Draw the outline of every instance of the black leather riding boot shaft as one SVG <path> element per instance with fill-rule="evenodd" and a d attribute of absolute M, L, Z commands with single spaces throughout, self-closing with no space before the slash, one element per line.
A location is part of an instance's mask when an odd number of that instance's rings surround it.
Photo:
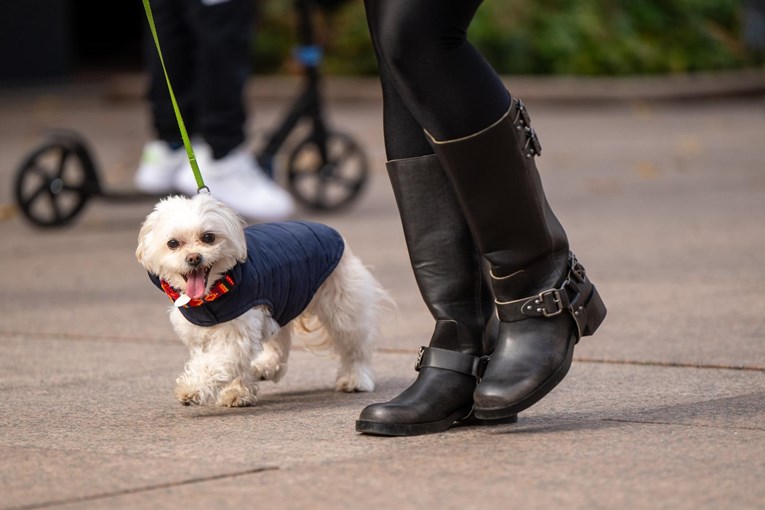
<path fill-rule="evenodd" d="M 444 321 L 456 322 L 449 335 L 439 334 L 440 326 L 436 327 L 430 346 L 456 351 L 476 356 L 482 355 L 482 336 L 486 322 L 493 311 L 493 300 L 489 284 L 481 269 L 481 258 L 448 179 L 435 155 L 390 161 L 387 168 L 401 219 L 410 259 L 415 278 L 424 301 L 437 323 Z"/>
<path fill-rule="evenodd" d="M 451 181 L 475 241 L 492 268 L 491 280 L 499 319 L 498 338 L 482 379 L 474 394 L 475 417 L 486 419 L 505 418 L 525 409 L 547 394 L 566 374 L 571 364 L 574 346 L 582 334 L 592 334 L 605 316 L 605 309 L 581 266 L 570 253 L 566 234 L 547 202 L 534 159 L 542 150 L 523 103 L 513 98 L 509 110 L 500 120 L 478 133 L 455 140 L 431 142 Z"/>
<path fill-rule="evenodd" d="M 482 267 L 482 260 L 448 179 L 437 157 L 431 155 L 388 162 L 387 166 L 401 219 L 413 271 L 422 296 L 436 322 L 429 348 L 423 348 L 417 362 L 418 377 L 410 387 L 389 402 L 373 404 L 363 410 L 357 423 L 357 431 L 383 435 L 411 435 L 445 431 L 456 421 L 467 416 L 471 411 L 480 357 L 483 353 L 484 328 L 493 311 L 493 297 Z"/>
<path fill-rule="evenodd" d="M 547 289 L 564 277 L 569 248 L 566 234 L 547 202 L 534 158 L 542 149 L 531 126 L 528 114 L 520 101 L 513 100 L 510 108 L 501 119 L 482 131 L 464 138 L 442 142 L 431 139 L 433 147 L 448 173 L 463 209 L 472 233 L 484 257 L 490 262 L 494 276 L 504 277 L 521 270 L 534 272 L 529 279 L 532 285 Z M 527 289 L 512 289 L 522 293 Z"/>

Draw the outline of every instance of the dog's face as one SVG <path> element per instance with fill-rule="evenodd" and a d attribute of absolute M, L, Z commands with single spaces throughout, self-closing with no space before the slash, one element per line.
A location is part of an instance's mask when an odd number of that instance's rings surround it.
<path fill-rule="evenodd" d="M 233 211 L 209 195 L 199 194 L 192 198 L 174 196 L 161 200 L 147 217 L 140 230 L 136 257 L 146 270 L 166 281 L 174 288 L 194 299 L 201 298 L 209 289 L 211 285 L 238 262 L 246 260 L 247 252 L 243 229 L 245 221 Z"/>

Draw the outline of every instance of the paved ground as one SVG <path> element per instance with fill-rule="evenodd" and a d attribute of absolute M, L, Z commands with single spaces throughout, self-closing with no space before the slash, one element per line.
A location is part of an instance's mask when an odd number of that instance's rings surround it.
<path fill-rule="evenodd" d="M 428 339 L 430 324 L 411 277 L 396 213 L 383 169 L 381 106 L 376 98 L 334 101 L 331 110 L 332 123 L 360 138 L 374 163 L 373 181 L 359 203 L 341 214 L 318 216 L 302 210 L 298 216 L 327 222 L 340 230 L 392 294 L 400 309 L 385 325 L 385 340 L 375 360 L 380 387 L 372 394 L 333 393 L 334 360 L 294 351 L 288 376 L 278 385 L 264 384 L 259 405 L 249 409 L 184 408 L 174 401 L 170 390 L 186 356 L 165 318 L 166 298 L 155 290 L 133 258 L 137 229 L 150 203 L 114 206 L 94 202 L 71 229 L 45 232 L 33 229 L 2 207 L 9 219 L 0 222 L 0 255 L 5 275 L 0 304 L 0 508 L 228 508 L 257 505 L 272 508 L 454 508 L 521 507 L 616 508 L 762 508 L 765 497 L 765 294 L 765 100 L 758 98 L 662 102 L 546 102 L 542 94 L 528 105 L 545 149 L 540 164 L 549 198 L 568 230 L 574 250 L 585 263 L 609 306 L 609 317 L 597 335 L 579 344 L 575 366 L 563 384 L 513 425 L 456 428 L 442 435 L 388 439 L 360 436 L 352 428 L 363 405 L 394 396 L 415 377 L 411 367 L 417 347 Z M 109 89 L 99 82 L 61 88 L 0 92 L 0 205 L 12 203 L 11 183 L 17 163 L 40 140 L 43 128 L 64 127 L 79 130 L 93 146 L 108 185 L 128 188 L 147 129 L 146 108 L 136 100 L 108 101 Z M 254 141 L 273 124 L 285 103 L 259 100 L 251 128 Z"/>

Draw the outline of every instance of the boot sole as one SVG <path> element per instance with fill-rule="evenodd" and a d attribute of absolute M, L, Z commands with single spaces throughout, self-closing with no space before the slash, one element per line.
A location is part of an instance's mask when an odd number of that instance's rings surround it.
<path fill-rule="evenodd" d="M 443 432 L 454 426 L 458 427 L 463 426 L 490 426 L 504 424 L 515 424 L 518 420 L 518 414 L 513 414 L 505 418 L 494 420 L 486 420 L 478 419 L 472 411 L 466 418 L 457 418 L 446 426 L 442 425 L 453 419 L 453 416 L 441 421 L 433 423 L 408 425 L 410 424 L 388 424 L 361 420 L 357 420 L 356 425 L 356 431 L 370 435 L 387 436 L 409 436 Z M 464 416 L 464 411 L 459 413 L 454 414 L 458 416 Z"/>
<path fill-rule="evenodd" d="M 492 426 L 504 424 L 513 424 L 518 422 L 518 415 L 514 414 L 500 419 L 492 420 L 484 420 L 476 417 L 473 410 L 466 418 L 462 419 L 455 423 L 455 426 Z"/>
<path fill-rule="evenodd" d="M 412 424 L 384 423 L 365 420 L 356 420 L 356 431 L 365 434 L 383 436 L 411 436 L 443 432 L 447 430 L 456 422 L 470 413 L 470 409 L 463 408 L 453 413 L 446 418 L 435 422 Z"/>

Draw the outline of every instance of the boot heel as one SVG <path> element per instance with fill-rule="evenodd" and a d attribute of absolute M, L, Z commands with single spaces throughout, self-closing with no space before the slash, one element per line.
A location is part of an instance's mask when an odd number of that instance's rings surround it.
<path fill-rule="evenodd" d="M 585 306 L 586 310 L 587 321 L 581 335 L 585 336 L 590 336 L 596 331 L 603 321 L 607 313 L 607 309 L 597 290 L 593 285 L 592 294 L 589 301 Z"/>

